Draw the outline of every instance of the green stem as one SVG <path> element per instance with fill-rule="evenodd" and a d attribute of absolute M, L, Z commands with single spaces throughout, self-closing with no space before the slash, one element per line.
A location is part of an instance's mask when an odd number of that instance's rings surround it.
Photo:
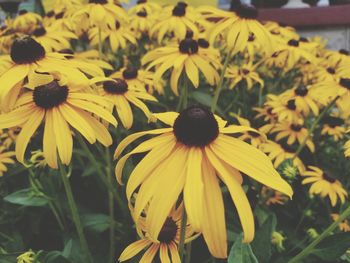
<path fill-rule="evenodd" d="M 115 230 L 114 209 L 114 199 L 113 192 L 109 191 L 108 194 L 109 207 L 110 227 L 109 231 L 110 247 L 109 262 L 112 263 L 115 261 L 115 244 L 114 239 Z M 111 171 L 112 171 L 111 157 L 110 154 L 109 149 L 107 146 L 105 150 L 106 151 L 106 155 L 105 156 L 107 164 L 107 178 L 108 182 L 112 185 L 113 183 L 113 179 Z"/>
<path fill-rule="evenodd" d="M 211 110 L 214 114 L 215 113 L 218 101 L 222 88 L 226 71 L 231 57 L 232 51 L 233 53 L 233 48 L 229 50 L 229 51 L 226 55 L 226 56 L 223 67 L 217 87 L 215 91 L 214 97 L 211 106 Z"/>
<path fill-rule="evenodd" d="M 105 185 L 109 191 L 113 193 L 114 198 L 115 198 L 118 205 L 122 208 L 124 207 L 123 202 L 123 201 L 120 197 L 115 189 L 112 184 L 110 184 L 105 175 L 100 165 L 93 154 L 91 152 L 84 140 L 80 134 L 76 134 L 78 135 L 76 137 L 79 143 L 86 155 L 89 160 L 94 166 L 96 168 L 97 172 L 99 175 L 99 177 Z"/>
<path fill-rule="evenodd" d="M 187 220 L 187 216 L 186 212 L 185 207 L 183 207 L 182 216 L 180 232 L 179 250 L 179 254 L 181 261 L 182 262 L 183 262 L 185 247 L 185 238 L 186 232 Z"/>
<path fill-rule="evenodd" d="M 318 124 L 323 117 L 333 106 L 337 100 L 338 100 L 339 96 L 336 96 L 329 104 L 328 106 L 324 108 L 324 109 L 318 116 L 312 124 L 312 125 L 308 131 L 308 134 L 303 141 L 299 146 L 292 159 L 293 160 L 297 157 L 305 146 L 307 141 L 308 141 L 312 134 L 316 128 Z"/>
<path fill-rule="evenodd" d="M 296 263 L 300 262 L 303 258 L 310 254 L 315 247 L 325 238 L 338 226 L 338 224 L 348 217 L 350 216 L 350 207 L 348 207 L 339 217 L 338 219 L 333 222 L 330 226 L 311 243 L 298 254 L 290 260 L 289 259 L 288 263 Z"/>
<path fill-rule="evenodd" d="M 59 160 L 59 168 L 63 184 L 65 189 L 66 195 L 71 212 L 73 220 L 74 223 L 77 231 L 80 243 L 82 249 L 87 262 L 93 263 L 92 257 L 90 253 L 86 239 L 84 234 L 77 207 L 75 202 L 70 184 L 66 173 L 65 168 L 61 163 Z"/>
<path fill-rule="evenodd" d="M 28 169 L 31 181 L 33 186 L 35 190 L 41 193 L 43 193 L 46 198 L 48 202 L 48 204 L 53 214 L 56 219 L 58 224 L 61 231 L 63 231 L 65 230 L 64 225 L 62 221 L 58 211 L 55 206 L 54 203 L 51 198 L 44 193 L 43 192 L 43 187 L 39 180 L 35 177 L 35 175 L 31 167 L 28 168 Z"/>
<path fill-rule="evenodd" d="M 184 76 L 183 79 L 183 87 L 182 87 L 180 96 L 178 104 L 176 110 L 178 112 L 186 108 L 187 108 L 188 100 L 188 80 L 186 76 Z"/>

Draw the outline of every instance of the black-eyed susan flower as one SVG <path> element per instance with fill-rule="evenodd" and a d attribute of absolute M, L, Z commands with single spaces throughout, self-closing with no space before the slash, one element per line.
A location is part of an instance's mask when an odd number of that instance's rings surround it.
<path fill-rule="evenodd" d="M 58 72 L 66 76 L 77 85 L 85 86 L 89 84 L 89 80 L 83 73 L 67 60 L 63 54 L 55 53 L 47 53 L 42 45 L 41 45 L 31 37 L 25 36 L 15 40 L 12 46 L 10 56 L 8 56 L 12 61 L 8 66 L 0 77 L 1 88 L 0 91 L 0 97 L 2 101 L 2 107 L 6 102 L 7 108 L 11 108 L 16 100 L 20 90 L 29 74 L 35 71 L 40 72 L 46 72 L 53 71 Z"/>
<path fill-rule="evenodd" d="M 115 52 L 120 49 L 125 49 L 128 43 L 129 44 L 130 43 L 136 45 L 136 40 L 134 36 L 128 27 L 122 26 L 121 25 L 117 20 L 114 26 L 114 27 L 103 30 L 103 32 L 99 32 L 99 29 L 96 27 L 91 28 L 89 31 L 89 37 L 91 45 L 97 46 L 101 40 L 103 43 L 108 41 L 110 45 L 112 51 Z"/>
<path fill-rule="evenodd" d="M 338 226 L 340 231 L 345 232 L 350 232 L 350 228 L 349 221 L 346 219 L 345 219 L 339 223 Z M 340 215 L 336 213 L 332 213 L 331 216 L 333 220 L 334 221 L 338 220 L 339 216 Z"/>
<path fill-rule="evenodd" d="M 75 39 L 78 37 L 73 33 L 69 31 L 64 31 L 62 30 L 58 31 L 56 27 L 50 26 L 52 27 L 39 27 L 34 30 L 31 36 L 36 41 L 44 47 L 45 51 L 49 52 L 58 51 L 63 49 L 67 49 L 71 47 L 70 40 Z"/>
<path fill-rule="evenodd" d="M 277 142 L 272 141 L 268 140 L 265 144 L 261 145 L 260 149 L 266 153 L 273 162 L 275 167 L 277 168 L 285 161 L 289 159 L 293 159 L 293 165 L 298 168 L 300 174 L 304 171 L 305 171 L 305 167 L 302 161 L 299 157 L 295 156 L 295 152 L 296 152 L 294 148 L 283 141 Z"/>
<path fill-rule="evenodd" d="M 18 32 L 25 34 L 30 34 L 38 27 L 39 27 L 42 22 L 42 18 L 41 16 L 37 14 L 32 12 L 28 12 L 27 10 L 21 10 L 18 12 L 18 16 L 15 17 L 12 24 L 12 28 Z"/>
<path fill-rule="evenodd" d="M 161 10 L 162 9 L 160 5 L 152 1 L 144 0 L 138 0 L 136 4 L 137 5 L 132 6 L 128 11 L 129 14 L 136 14 L 139 12 L 145 11 L 146 13 L 151 14 Z"/>
<path fill-rule="evenodd" d="M 343 188 L 342 184 L 329 173 L 324 171 L 317 167 L 313 166 L 308 166 L 308 170 L 300 175 L 304 176 L 308 178 L 303 179 L 302 184 L 312 184 L 309 190 L 310 194 L 320 195 L 322 197 L 328 196 L 331 202 L 331 206 L 335 206 L 339 197 L 341 203 L 344 203 L 346 198 L 348 195 L 347 191 Z"/>
<path fill-rule="evenodd" d="M 229 87 L 232 88 L 236 87 L 240 82 L 245 82 L 248 89 L 249 91 L 253 87 L 256 82 L 260 87 L 261 88 L 263 88 L 264 84 L 264 82 L 262 78 L 260 78 L 259 74 L 256 70 L 256 66 L 250 61 L 249 62 L 244 64 L 240 66 L 229 66 L 226 71 L 225 73 L 225 77 L 229 80 Z"/>
<path fill-rule="evenodd" d="M 273 108 L 269 106 L 265 105 L 264 106 L 260 108 L 258 107 L 253 108 L 257 113 L 255 117 L 256 119 L 261 118 L 266 122 L 272 122 L 270 123 L 276 122 L 277 118 L 276 114 L 274 113 L 273 112 Z"/>
<path fill-rule="evenodd" d="M 71 127 L 84 136 L 90 144 L 94 143 L 97 140 L 106 146 L 112 144 L 112 139 L 107 129 L 95 116 L 96 116 L 114 125 L 118 124 L 115 119 L 105 108 L 106 102 L 104 98 L 87 92 L 86 87 L 76 86 L 71 84 L 62 76 L 55 76 L 45 73 L 33 73 L 28 76 L 29 81 L 26 85 L 26 90 L 19 98 L 13 110 L 0 116 L 0 128 L 8 128 L 20 126 L 21 130 L 16 140 L 16 157 L 23 164 L 26 149 L 30 139 L 43 121 L 45 121 L 43 140 L 43 151 L 49 167 L 57 168 L 57 152 L 63 164 L 69 164 L 71 159 L 72 153 L 73 143 Z"/>
<path fill-rule="evenodd" d="M 279 96 L 278 96 L 270 94 L 268 96 L 268 100 L 266 103 L 266 105 L 272 108 L 272 113 L 276 114 L 278 121 L 298 122 L 302 118 L 300 109 L 299 108 L 298 109 L 296 104 L 295 99 L 289 99 L 287 100 L 283 99 Z"/>
<path fill-rule="evenodd" d="M 13 129 L 0 130 L 0 139 L 1 145 L 5 147 L 6 149 L 10 149 L 11 146 L 15 143 L 17 135 L 18 135 L 19 131 L 19 129 L 17 128 L 11 128 Z"/>
<path fill-rule="evenodd" d="M 148 203 L 146 223 L 149 227 L 149 233 L 153 240 L 157 238 L 171 209 L 182 192 L 185 207 L 189 222 L 196 231 L 201 231 L 212 255 L 219 258 L 227 258 L 227 241 L 223 199 L 219 182 L 223 181 L 228 188 L 234 203 L 237 209 L 244 233 L 244 242 L 250 242 L 254 236 L 254 221 L 249 202 L 242 187 L 242 178 L 240 171 L 263 184 L 291 196 L 293 190 L 280 176 L 276 171 L 267 156 L 256 148 L 238 139 L 227 135 L 256 130 L 248 127 L 231 125 L 226 127 L 226 122 L 213 114 L 207 109 L 201 106 L 192 106 L 179 113 L 173 112 L 154 114 L 157 119 L 171 127 L 135 133 L 124 139 L 118 146 L 115 152 L 115 158 L 119 157 L 122 151 L 135 140 L 145 135 L 159 135 L 142 143 L 119 160 L 116 167 L 116 175 L 119 182 L 121 182 L 122 170 L 127 159 L 134 154 L 148 152 L 135 168 L 129 178 L 126 189 L 128 201 L 138 188 L 134 214 L 136 222 Z"/>
<path fill-rule="evenodd" d="M 138 254 L 143 250 L 146 250 L 139 262 L 150 263 L 154 262 L 156 255 L 158 254 L 161 263 L 181 263 L 180 257 L 178 253 L 178 246 L 180 242 L 181 216 L 182 218 L 183 205 L 181 205 L 177 208 L 173 208 L 167 217 L 156 239 L 151 238 L 145 218 L 141 217 L 137 223 L 136 221 L 137 231 L 140 239 L 126 247 L 120 256 L 118 261 L 122 262 L 130 259 Z M 187 224 L 185 232 L 185 243 L 190 242 L 198 236 L 194 231 L 191 225 Z"/>
<path fill-rule="evenodd" d="M 278 205 L 276 204 L 282 205 L 287 202 L 289 198 L 285 195 L 279 192 L 264 186 L 263 186 L 261 190 L 261 195 L 264 200 L 264 203 L 269 206 L 272 205 Z"/>
<path fill-rule="evenodd" d="M 297 123 L 282 122 L 280 123 L 276 123 L 274 127 L 272 128 L 270 132 L 272 133 L 276 133 L 276 135 L 275 139 L 278 141 L 283 140 L 281 139 L 286 139 L 286 144 L 291 145 L 297 142 L 300 144 L 304 143 L 304 142 L 311 152 L 315 152 L 315 146 L 311 138 L 307 138 L 309 137 L 307 128 L 305 128 L 301 122 Z"/>
<path fill-rule="evenodd" d="M 211 86 L 218 82 L 219 78 L 218 70 L 220 66 L 220 59 L 219 52 L 215 49 L 209 46 L 201 47 L 201 42 L 191 38 L 185 38 L 187 39 L 181 40 L 179 44 L 171 44 L 165 47 L 158 48 L 147 53 L 142 59 L 142 64 L 149 64 L 147 70 L 156 67 L 154 78 L 156 81 L 161 79 L 162 75 L 168 70 L 171 69 L 170 83 L 173 91 L 178 96 L 178 82 L 182 73 L 186 73 L 186 76 L 196 89 L 199 85 L 199 71 L 203 73 L 204 78 L 208 81 Z"/>
<path fill-rule="evenodd" d="M 58 14 L 64 12 L 73 12 L 79 9 L 82 5 L 84 1 L 82 0 L 55 0 L 54 4 L 53 9 L 52 11 L 56 14 Z"/>
<path fill-rule="evenodd" d="M 327 116 L 322 119 L 323 126 L 321 132 L 322 135 L 327 135 L 333 137 L 333 141 L 337 141 L 343 138 L 346 132 L 346 128 L 344 126 L 345 123 L 343 119 L 338 117 L 332 116 Z"/>
<path fill-rule="evenodd" d="M 101 29 L 110 28 L 114 28 L 116 21 L 123 22 L 128 21 L 128 17 L 126 11 L 119 5 L 114 3 L 114 0 L 89 0 L 87 4 L 84 5 L 75 12 L 72 18 L 76 23 L 78 28 L 81 27 L 86 27 L 86 25 L 93 27 L 95 26 Z"/>
<path fill-rule="evenodd" d="M 188 31 L 192 32 L 194 37 L 198 37 L 200 31 L 199 29 L 201 24 L 205 23 L 205 21 L 199 12 L 198 13 L 195 9 L 184 2 L 179 2 L 174 6 L 168 6 L 164 7 L 157 17 L 157 22 L 153 26 L 150 31 L 150 36 L 156 36 L 158 43 L 161 43 L 165 36 L 171 34 L 177 39 L 181 40 L 185 38 Z"/>
<path fill-rule="evenodd" d="M 296 87 L 292 89 L 290 89 L 281 94 L 280 97 L 284 100 L 289 100 L 293 99 L 297 108 L 304 116 L 308 116 L 310 112 L 310 111 L 316 116 L 318 115 L 319 111 L 319 104 L 324 105 L 326 104 L 328 100 L 328 96 L 326 96 L 322 98 L 320 93 L 312 87 L 308 87 L 302 84 L 301 84 Z"/>
<path fill-rule="evenodd" d="M 117 112 L 119 118 L 124 127 L 127 129 L 131 128 L 133 121 L 133 115 L 130 103 L 141 109 L 148 119 L 148 120 L 152 120 L 152 115 L 148 108 L 141 100 L 152 101 L 158 101 L 154 97 L 149 94 L 144 90 L 140 90 L 136 89 L 131 86 L 124 80 L 120 78 L 113 78 L 115 79 L 103 82 L 101 91 L 101 95 L 106 98 L 111 102 L 109 108 L 111 112 L 115 108 Z"/>
<path fill-rule="evenodd" d="M 264 22 L 264 26 L 267 28 L 274 38 L 274 40 L 281 42 L 283 38 L 283 40 L 298 39 L 299 37 L 298 33 L 296 32 L 295 28 L 294 28 L 290 26 L 283 26 L 279 24 L 276 22 L 270 21 L 266 21 L 268 22 Z"/>
<path fill-rule="evenodd" d="M 7 165 L 12 164 L 16 163 L 15 162 L 13 159 L 14 155 L 15 157 L 15 153 L 16 152 L 7 150 L 7 148 L 3 146 L 0 146 L 0 177 L 4 175 L 4 173 L 8 170 Z"/>
<path fill-rule="evenodd" d="M 128 66 L 128 67 L 120 69 L 120 70 L 111 74 L 110 77 L 113 78 L 123 79 L 128 85 L 131 88 L 143 91 L 147 91 L 151 93 L 156 90 L 159 94 L 163 94 L 163 86 L 160 80 L 156 80 L 154 72 L 153 72 L 146 70 L 135 68 L 137 67 Z"/>
<path fill-rule="evenodd" d="M 232 6 L 230 11 L 221 10 L 211 7 L 202 7 L 198 8 L 207 19 L 219 19 L 219 22 L 216 23 L 209 32 L 210 36 L 210 43 L 214 43 L 216 39 L 221 34 L 223 35 L 226 41 L 225 43 L 229 49 L 234 48 L 233 53 L 244 51 L 246 47 L 246 44 L 249 38 L 250 34 L 254 34 L 257 41 L 267 53 L 272 53 L 274 46 L 270 32 L 257 20 L 258 15 L 258 11 L 255 7 L 241 4 L 240 5 Z"/>

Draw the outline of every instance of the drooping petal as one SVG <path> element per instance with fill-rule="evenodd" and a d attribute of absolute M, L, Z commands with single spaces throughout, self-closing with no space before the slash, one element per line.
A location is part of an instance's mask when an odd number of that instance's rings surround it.
<path fill-rule="evenodd" d="M 127 247 L 124 250 L 118 259 L 120 262 L 125 261 L 130 259 L 136 255 L 152 243 L 152 242 L 146 239 L 141 239 L 131 244 Z"/>

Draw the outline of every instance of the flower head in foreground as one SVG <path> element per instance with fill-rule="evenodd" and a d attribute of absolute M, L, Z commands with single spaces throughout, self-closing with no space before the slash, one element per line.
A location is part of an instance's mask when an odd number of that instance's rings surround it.
<path fill-rule="evenodd" d="M 348 194 L 339 181 L 331 176 L 330 174 L 323 171 L 317 167 L 313 166 L 308 166 L 309 170 L 304 172 L 302 175 L 307 177 L 302 182 L 302 184 L 312 184 L 309 190 L 309 193 L 319 195 L 323 197 L 329 196 L 332 206 L 336 206 L 338 197 L 343 204 Z"/>
<path fill-rule="evenodd" d="M 219 78 L 218 70 L 221 66 L 220 61 L 220 56 L 218 50 L 210 47 L 208 42 L 203 39 L 196 40 L 191 38 L 182 39 L 179 44 L 171 44 L 165 47 L 158 48 L 147 53 L 142 59 L 142 64 L 149 64 L 147 69 L 157 67 L 155 73 L 154 78 L 156 81 L 161 79 L 162 75 L 168 70 L 171 69 L 170 85 L 173 91 L 178 96 L 178 82 L 182 73 L 185 72 L 187 77 L 196 89 L 199 85 L 199 71 L 202 71 L 204 77 L 211 86 L 218 82 Z"/>
<path fill-rule="evenodd" d="M 86 87 L 75 86 L 68 83 L 66 79 L 61 76 L 55 76 L 47 74 L 33 73 L 28 76 L 29 81 L 26 86 L 27 90 L 21 95 L 16 103 L 14 110 L 1 115 L 0 122 L 0 128 L 8 128 L 20 126 L 21 130 L 16 140 L 16 156 L 19 161 L 24 163 L 24 154 L 30 139 L 43 121 L 45 122 L 43 138 L 43 151 L 47 162 L 50 167 L 57 168 L 57 149 L 60 159 L 63 164 L 69 164 L 71 159 L 73 145 L 72 132 L 70 126 L 74 128 L 80 133 L 92 144 L 97 140 L 106 146 L 112 144 L 112 139 L 107 129 L 95 116 L 99 117 L 116 126 L 117 123 L 114 117 L 105 109 L 106 102 L 104 98 L 86 91 Z"/>
<path fill-rule="evenodd" d="M 119 258 L 120 263 L 121 262 L 128 260 L 147 248 L 147 249 L 140 261 L 146 263 L 152 263 L 158 251 L 159 251 L 160 263 L 181 263 L 181 261 L 178 252 L 178 245 L 180 241 L 180 235 L 182 211 L 183 206 L 182 205 L 177 208 L 173 208 L 162 227 L 156 240 L 153 240 L 149 235 L 145 218 L 140 218 L 138 224 L 137 222 L 138 233 L 141 239 L 129 245 L 122 253 Z M 197 236 L 191 226 L 187 223 L 186 230 L 185 243 L 192 241 Z"/>
<path fill-rule="evenodd" d="M 131 173 L 126 188 L 128 201 L 138 188 L 135 204 L 134 218 L 136 222 L 147 206 L 146 224 L 149 228 L 150 237 L 156 240 L 169 213 L 182 193 L 185 207 L 189 222 L 196 231 L 201 231 L 210 251 L 217 258 L 227 258 L 227 242 L 225 216 L 223 199 L 220 187 L 220 181 L 226 184 L 237 209 L 244 233 L 244 242 L 250 242 L 254 236 L 254 219 L 250 205 L 241 184 L 243 180 L 240 171 L 259 182 L 291 197 L 293 192 L 291 187 L 280 176 L 274 168 L 268 157 L 256 148 L 238 139 L 227 135 L 240 133 L 251 130 L 257 131 L 249 127 L 231 125 L 226 127 L 226 122 L 202 106 L 192 106 L 179 113 L 173 112 L 154 114 L 157 119 L 171 127 L 136 133 L 124 139 L 118 146 L 115 153 L 115 158 L 119 157 L 122 151 L 135 140 L 145 135 L 159 135 L 140 144 L 132 151 L 121 158 L 116 167 L 116 175 L 119 182 L 121 182 L 122 171 L 125 163 L 130 156 L 134 154 L 148 152 Z"/>
<path fill-rule="evenodd" d="M 112 112 L 114 107 L 115 107 L 121 122 L 126 129 L 132 128 L 133 120 L 133 114 L 130 105 L 130 103 L 141 109 L 149 120 L 152 118 L 151 114 L 146 105 L 140 100 L 157 101 L 156 98 L 149 94 L 143 90 L 139 90 L 129 86 L 125 80 L 117 78 L 115 78 L 112 80 L 103 82 L 103 85 L 101 91 L 102 96 L 108 99 L 112 102 L 110 109 Z"/>

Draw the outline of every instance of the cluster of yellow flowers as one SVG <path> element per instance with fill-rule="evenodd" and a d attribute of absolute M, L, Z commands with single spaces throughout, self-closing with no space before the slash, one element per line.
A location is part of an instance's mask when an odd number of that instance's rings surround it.
<path fill-rule="evenodd" d="M 220 186 L 221 182 L 226 185 L 236 207 L 244 233 L 244 242 L 251 242 L 254 237 L 254 217 L 243 187 L 243 174 L 277 191 L 266 204 L 283 204 L 293 193 L 291 186 L 275 171 L 284 161 L 291 159 L 293 164 L 303 179 L 302 184 L 312 183 L 310 193 L 330 198 L 332 206 L 336 206 L 338 197 L 343 204 L 347 194 L 340 181 L 316 166 L 306 166 L 300 156 L 305 145 L 311 153 L 319 150 L 312 134 L 319 124 L 323 124 L 321 135 L 344 143 L 346 157 L 350 155 L 350 140 L 345 143 L 350 111 L 350 57 L 347 51 L 329 51 L 320 39 L 308 39 L 300 37 L 293 28 L 270 22 L 261 23 L 257 20 L 258 12 L 254 7 L 242 5 L 234 6 L 227 11 L 205 6 L 194 8 L 183 2 L 163 7 L 145 0 L 141 0 L 132 8 L 125 10 L 117 0 L 91 0 L 85 3 L 79 0 L 57 0 L 53 10 L 42 16 L 21 9 L 15 18 L 6 20 L 0 31 L 0 83 L 1 114 L 0 119 L 0 175 L 7 170 L 5 164 L 13 163 L 11 147 L 15 143 L 15 154 L 19 162 L 25 163 L 25 153 L 31 138 L 35 135 L 42 136 L 42 150 L 46 163 L 52 168 L 71 164 L 74 137 L 83 136 L 91 145 L 97 141 L 107 147 L 114 143 L 110 125 L 117 126 L 117 119 L 126 130 L 132 128 L 134 120 L 131 104 L 139 108 L 150 122 L 160 122 L 168 127 L 164 128 L 158 123 L 157 129 L 133 133 L 118 143 L 114 156 L 118 161 L 115 170 L 118 182 L 122 183 L 123 168 L 128 158 L 135 154 L 145 153 L 127 179 L 126 192 L 131 214 L 136 224 L 140 239 L 125 249 L 118 260 L 127 260 L 147 248 L 140 262 L 152 262 L 158 251 L 161 262 L 181 262 L 181 246 L 202 234 L 211 254 L 218 258 L 227 258 L 227 238 L 224 203 Z M 259 104 L 253 109 L 263 125 L 253 128 L 249 120 L 236 111 L 229 114 L 239 125 L 230 125 L 215 113 L 220 93 L 225 87 L 232 92 L 243 87 L 248 94 L 259 88 Z M 207 86 L 214 87 L 214 99 L 210 109 L 200 105 L 187 105 L 191 88 L 200 89 Z M 175 96 L 179 101 L 177 111 L 152 113 L 144 101 L 156 106 L 162 99 Z M 121 157 L 122 152 L 133 142 L 146 135 L 157 135 L 142 143 Z M 279 80 L 282 75 L 295 71 L 295 78 L 287 85 Z M 282 247 L 283 236 L 275 234 L 272 239 Z M 265 82 L 267 78 L 274 79 L 272 87 Z M 43 123 L 43 134 L 37 132 Z M 41 146 L 33 145 L 32 150 L 38 150 Z M 262 195 L 267 194 L 267 188 L 263 188 Z M 307 122 L 313 123 L 310 127 L 305 127 Z"/>

